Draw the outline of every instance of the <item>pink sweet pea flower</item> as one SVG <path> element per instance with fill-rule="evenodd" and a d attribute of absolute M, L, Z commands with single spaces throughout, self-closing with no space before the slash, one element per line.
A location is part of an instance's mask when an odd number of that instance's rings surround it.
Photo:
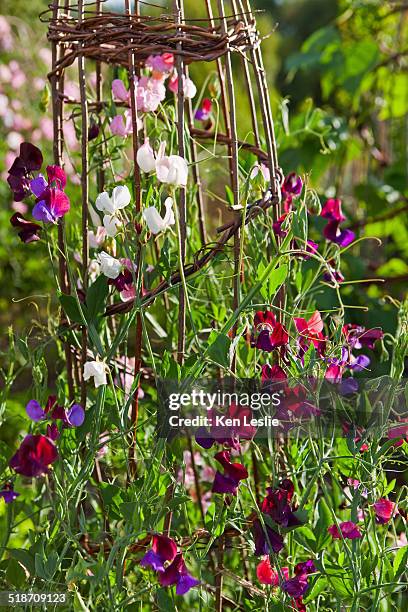
<path fill-rule="evenodd" d="M 393 502 L 385 498 L 381 498 L 373 504 L 374 511 L 376 516 L 376 521 L 380 524 L 384 524 L 390 521 L 398 512 L 397 505 Z"/>
<path fill-rule="evenodd" d="M 341 535 L 345 539 L 351 539 L 349 540 L 357 539 L 363 537 L 358 527 L 353 521 L 349 521 L 339 523 L 340 533 L 336 523 L 328 527 L 328 531 L 333 538 L 334 539 L 341 539 Z"/>
<path fill-rule="evenodd" d="M 173 70 L 174 66 L 174 55 L 171 53 L 162 53 L 164 54 L 152 56 L 154 55 L 150 55 L 147 59 L 145 63 L 146 67 L 151 68 L 154 76 L 154 73 L 159 73 L 160 75 L 169 73 Z"/>
<path fill-rule="evenodd" d="M 112 94 L 114 98 L 123 102 L 128 102 L 129 98 L 129 93 L 121 79 L 114 79 L 112 82 Z"/>

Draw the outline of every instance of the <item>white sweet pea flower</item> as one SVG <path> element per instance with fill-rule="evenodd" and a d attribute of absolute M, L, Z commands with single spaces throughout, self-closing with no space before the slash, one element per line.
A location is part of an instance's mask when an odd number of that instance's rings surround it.
<path fill-rule="evenodd" d="M 129 190 L 127 186 L 118 186 L 113 189 L 111 197 L 106 191 L 99 194 L 95 202 L 96 208 L 102 212 L 113 215 L 118 211 L 126 207 L 130 203 L 131 199 L 131 195 Z"/>
<path fill-rule="evenodd" d="M 115 237 L 118 232 L 118 226 L 122 225 L 122 222 L 117 216 L 113 215 L 104 215 L 103 219 L 103 223 L 106 234 L 110 237 Z"/>
<path fill-rule="evenodd" d="M 156 161 L 154 152 L 149 142 L 149 138 L 146 138 L 144 144 L 138 149 L 137 154 L 137 162 L 142 171 L 146 173 L 149 173 L 155 170 L 156 165 Z"/>
<path fill-rule="evenodd" d="M 158 210 L 153 206 L 146 208 L 143 212 L 143 216 L 147 224 L 149 229 L 153 234 L 157 234 L 163 231 L 166 231 L 170 226 L 175 224 L 175 219 L 174 214 L 172 209 L 173 201 L 171 197 L 168 197 L 164 203 L 166 211 L 164 217 L 162 218 Z"/>
<path fill-rule="evenodd" d="M 83 373 L 83 377 L 86 382 L 91 378 L 94 378 L 95 389 L 102 385 L 107 385 L 107 374 L 106 376 L 107 367 L 105 363 L 100 361 L 88 361 L 84 364 Z"/>
<path fill-rule="evenodd" d="M 265 164 L 261 163 L 260 164 L 256 164 L 253 168 L 250 174 L 250 180 L 255 179 L 258 175 L 260 171 L 262 175 L 264 180 L 264 181 L 269 182 L 270 178 L 270 173 L 269 169 Z"/>
<path fill-rule="evenodd" d="M 188 177 L 188 168 L 186 160 L 180 156 L 174 155 L 167 156 L 163 156 L 158 158 L 156 162 L 156 172 L 158 180 L 163 183 L 171 184 L 177 186 L 186 186 Z"/>
<path fill-rule="evenodd" d="M 108 278 L 113 279 L 118 277 L 123 267 L 121 262 L 110 255 L 104 251 L 103 251 L 97 255 L 97 262 L 99 263 L 101 272 Z"/>

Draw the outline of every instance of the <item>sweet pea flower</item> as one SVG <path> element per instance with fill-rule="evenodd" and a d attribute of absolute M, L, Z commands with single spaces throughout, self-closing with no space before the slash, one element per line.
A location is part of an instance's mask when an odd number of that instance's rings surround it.
<path fill-rule="evenodd" d="M 171 226 L 175 224 L 175 219 L 173 211 L 173 200 L 171 197 L 167 197 L 164 203 L 165 209 L 166 211 L 164 217 L 161 217 L 159 212 L 153 205 L 143 210 L 143 217 L 147 224 L 149 229 L 153 234 L 157 234 L 165 231 Z"/>
<path fill-rule="evenodd" d="M 117 234 L 118 226 L 121 225 L 121 219 L 117 216 L 120 210 L 121 210 L 128 206 L 131 200 L 131 195 L 127 186 L 118 186 L 113 189 L 111 197 L 106 191 L 99 194 L 95 203 L 96 208 L 102 212 L 106 213 L 103 218 L 103 224 L 107 235 L 113 237 Z"/>
<path fill-rule="evenodd" d="M 303 182 L 301 178 L 294 172 L 290 172 L 285 178 L 282 188 L 282 192 L 285 194 L 289 194 L 293 196 L 298 196 L 301 194 L 303 187 Z"/>
<path fill-rule="evenodd" d="M 309 586 L 308 581 L 308 575 L 316 571 L 316 569 L 312 560 L 309 560 L 305 562 L 297 564 L 294 569 L 295 577 L 285 581 L 281 587 L 283 591 L 297 600 L 298 598 L 302 598 L 306 592 Z"/>
<path fill-rule="evenodd" d="M 197 121 L 207 122 L 209 119 L 211 115 L 212 107 L 212 102 L 210 99 L 206 98 L 202 100 L 201 108 L 197 109 L 194 116 Z"/>
<path fill-rule="evenodd" d="M 33 222 L 28 220 L 21 214 L 17 212 L 10 218 L 10 222 L 12 226 L 18 228 L 18 234 L 22 242 L 27 244 L 33 242 L 40 240 L 39 234 L 41 231 L 41 226 Z"/>
<path fill-rule="evenodd" d="M 109 279 L 116 279 L 119 275 L 122 270 L 122 263 L 117 259 L 113 257 L 104 251 L 103 251 L 97 255 L 97 260 L 96 260 L 100 267 L 101 272 Z"/>
<path fill-rule="evenodd" d="M 8 504 L 14 501 L 14 500 L 21 494 L 15 491 L 10 483 L 6 483 L 3 490 L 0 490 L 0 499 L 2 498 L 6 504 Z"/>
<path fill-rule="evenodd" d="M 271 517 L 274 522 L 285 527 L 293 527 L 301 524 L 298 518 L 294 515 L 294 511 L 290 505 L 294 491 L 293 483 L 288 479 L 284 479 L 278 488 L 267 488 L 268 493 L 262 503 L 261 508 L 262 512 Z"/>
<path fill-rule="evenodd" d="M 55 420 L 59 419 L 63 421 L 64 425 L 77 427 L 83 424 L 85 416 L 84 410 L 80 404 L 74 404 L 67 410 L 63 407 L 58 405 L 56 396 L 49 396 L 44 410 L 38 401 L 31 399 L 26 406 L 26 412 L 30 419 L 37 422 L 46 418 L 49 416 Z"/>
<path fill-rule="evenodd" d="M 33 209 L 32 214 L 36 220 L 48 223 L 57 223 L 58 219 L 65 215 L 70 210 L 70 202 L 68 197 L 63 190 L 66 184 L 66 176 L 64 171 L 60 166 L 55 165 L 46 167 L 48 182 L 45 180 L 44 176 L 40 174 L 34 179 L 30 181 L 30 188 L 32 192 L 36 197 L 36 204 Z"/>
<path fill-rule="evenodd" d="M 345 337 L 347 344 L 352 348 L 359 349 L 363 347 L 366 347 L 372 350 L 375 348 L 375 343 L 383 338 L 384 334 L 381 328 L 377 328 L 367 329 L 363 326 L 355 324 L 347 324 L 343 326 L 342 331 Z"/>
<path fill-rule="evenodd" d="M 341 207 L 341 200 L 337 199 L 328 199 L 320 214 L 324 218 L 329 220 L 323 231 L 323 233 L 326 239 L 337 244 L 342 247 L 346 247 L 355 239 L 355 233 L 348 229 L 342 230 L 340 228 L 340 223 L 345 220 L 345 216 L 343 215 Z"/>
<path fill-rule="evenodd" d="M 136 270 L 136 267 L 129 259 L 123 258 L 119 261 L 122 265 L 122 269 L 119 275 L 114 279 L 109 279 L 108 284 L 114 285 L 116 289 L 120 292 L 120 296 L 122 301 L 127 301 L 135 297 L 134 274 Z"/>
<path fill-rule="evenodd" d="M 219 452 L 215 455 L 215 459 L 224 467 L 224 474 L 222 474 L 218 471 L 216 472 L 212 490 L 215 493 L 228 494 L 236 495 L 240 481 L 248 478 L 248 472 L 242 464 L 238 463 L 231 463 L 230 458 L 230 451 L 225 450 Z"/>
<path fill-rule="evenodd" d="M 143 566 L 151 566 L 154 570 L 158 572 L 158 578 L 161 586 L 169 586 L 176 585 L 176 595 L 184 595 L 192 588 L 198 585 L 199 581 L 192 577 L 188 572 L 181 552 L 177 552 L 177 545 L 171 538 L 161 535 L 153 535 L 152 548 L 139 562 Z"/>
<path fill-rule="evenodd" d="M 89 361 L 84 364 L 83 375 L 84 380 L 87 381 L 91 379 L 89 378 L 94 378 L 94 382 L 95 388 L 107 384 L 107 367 L 105 363 L 100 361 Z"/>
<path fill-rule="evenodd" d="M 58 452 L 53 442 L 47 437 L 41 434 L 35 435 L 30 434 L 25 437 L 18 450 L 10 460 L 9 465 L 15 471 L 23 476 L 32 477 L 38 477 L 49 473 L 49 466 L 58 459 Z"/>
<path fill-rule="evenodd" d="M 96 249 L 100 247 L 103 242 L 105 241 L 107 234 L 107 233 L 106 229 L 102 226 L 98 226 L 96 230 L 96 232 L 92 230 L 88 230 L 88 239 L 90 248 Z"/>
<path fill-rule="evenodd" d="M 268 167 L 264 164 L 263 163 L 259 163 L 254 166 L 250 174 L 250 179 L 252 180 L 256 178 L 259 174 L 260 173 L 263 178 L 263 179 L 266 183 L 270 181 L 270 171 Z"/>
<path fill-rule="evenodd" d="M 374 511 L 376 516 L 376 521 L 380 524 L 384 524 L 390 521 L 398 512 L 397 505 L 393 502 L 385 498 L 381 498 L 373 504 Z"/>
<path fill-rule="evenodd" d="M 362 535 L 358 527 L 353 521 L 349 521 L 339 523 L 340 531 L 336 524 L 329 526 L 327 530 L 333 539 L 348 539 L 352 540 L 361 538 Z"/>
<path fill-rule="evenodd" d="M 169 184 L 176 186 L 186 186 L 188 177 L 188 166 L 185 159 L 178 155 L 172 155 L 168 156 L 162 155 L 156 161 L 156 175 L 159 182 Z"/>
<path fill-rule="evenodd" d="M 155 171 L 156 167 L 156 158 L 153 150 L 149 142 L 149 138 L 146 138 L 143 145 L 138 149 L 137 154 L 137 162 L 139 166 L 143 172 L 148 173 Z"/>
<path fill-rule="evenodd" d="M 126 110 L 123 116 L 122 114 L 115 115 L 110 123 L 110 129 L 112 134 L 116 136 L 126 137 L 133 133 L 133 125 L 132 116 L 130 110 Z M 142 129 L 143 123 L 138 116 L 136 119 L 136 127 L 138 131 Z"/>
<path fill-rule="evenodd" d="M 128 102 L 129 98 L 129 93 L 121 79 L 114 79 L 112 82 L 112 87 L 111 85 L 113 98 L 123 102 Z"/>
<path fill-rule="evenodd" d="M 300 336 L 299 341 L 300 353 L 301 357 L 307 350 L 311 341 L 320 355 L 324 353 L 325 347 L 325 339 L 322 333 L 323 327 L 323 323 L 319 311 L 315 311 L 313 315 L 307 320 L 303 318 L 294 318 L 295 327 Z"/>
<path fill-rule="evenodd" d="M 265 351 L 270 352 L 277 348 L 284 347 L 289 341 L 289 335 L 284 325 L 277 321 L 274 314 L 270 311 L 259 311 L 255 314 L 254 321 L 254 330 L 251 335 L 251 346 L 258 348 Z"/>
<path fill-rule="evenodd" d="M 173 70 L 174 66 L 174 55 L 171 53 L 164 53 L 160 55 L 150 55 L 145 62 L 145 66 L 152 69 L 153 73 L 169 73 Z"/>
<path fill-rule="evenodd" d="M 278 553 L 283 549 L 284 545 L 282 536 L 266 524 L 263 526 L 258 518 L 253 522 L 253 527 L 255 543 L 255 556 L 262 556 L 269 555 L 271 552 Z"/>
<path fill-rule="evenodd" d="M 401 423 L 395 426 L 393 426 L 388 430 L 387 435 L 388 439 L 392 439 L 396 440 L 394 444 L 395 448 L 401 446 L 404 442 L 404 440 L 408 441 L 408 419 L 403 419 Z"/>
<path fill-rule="evenodd" d="M 262 560 L 258 565 L 256 569 L 257 578 L 261 584 L 267 584 L 275 587 L 279 586 L 280 580 L 278 572 L 271 567 L 269 556 L 265 556 Z M 281 570 L 285 580 L 289 580 L 289 571 L 288 567 L 283 567 Z"/>
<path fill-rule="evenodd" d="M 21 201 L 30 193 L 30 180 L 33 171 L 39 171 L 43 162 L 43 157 L 39 148 L 27 142 L 22 142 L 20 146 L 19 156 L 16 157 L 8 172 L 9 175 L 7 180 L 12 191 L 13 191 L 14 201 Z"/>
<path fill-rule="evenodd" d="M 190 99 L 194 98 L 197 92 L 197 88 L 191 79 L 183 75 L 182 79 L 183 89 L 183 93 L 185 98 Z M 169 90 L 175 94 L 179 93 L 178 92 L 178 78 L 177 71 L 175 70 L 169 81 L 168 86 Z"/>

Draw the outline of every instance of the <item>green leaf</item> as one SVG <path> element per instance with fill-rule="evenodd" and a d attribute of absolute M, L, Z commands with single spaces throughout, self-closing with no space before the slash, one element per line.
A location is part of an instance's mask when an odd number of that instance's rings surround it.
<path fill-rule="evenodd" d="M 60 294 L 58 297 L 62 308 L 69 319 L 73 322 L 83 324 L 83 320 L 78 304 L 77 300 L 73 296 L 64 294 Z"/>
<path fill-rule="evenodd" d="M 34 557 L 28 551 L 21 549 L 9 549 L 9 554 L 15 559 L 21 563 L 28 571 L 33 576 L 35 572 L 35 564 Z"/>
<path fill-rule="evenodd" d="M 318 509 L 318 515 L 319 517 L 314 530 L 317 542 L 316 546 L 316 550 L 319 551 L 323 549 L 330 541 L 331 537 L 327 530 L 329 526 L 333 523 L 332 516 L 330 510 L 327 505 L 325 500 L 323 498 L 319 500 Z"/>
<path fill-rule="evenodd" d="M 397 580 L 407 569 L 408 561 L 408 545 L 403 547 L 399 548 L 394 558 L 393 565 L 394 575 Z"/>
<path fill-rule="evenodd" d="M 99 314 L 104 312 L 109 289 L 107 279 L 104 275 L 100 275 L 92 285 L 88 289 L 86 297 L 87 313 L 87 317 L 88 322 L 94 322 L 98 315 Z"/>
<path fill-rule="evenodd" d="M 316 599 L 321 592 L 327 589 L 328 583 L 326 578 L 324 577 L 318 577 L 318 578 L 313 585 L 309 593 L 309 590 L 307 596 L 307 597 L 304 601 L 305 605 L 306 604 Z"/>
<path fill-rule="evenodd" d="M 214 330 L 210 334 L 208 341 L 209 345 L 207 353 L 210 358 L 215 362 L 220 365 L 224 367 L 229 367 L 230 363 L 229 353 L 231 342 L 230 338 L 226 335 L 220 334 Z"/>
<path fill-rule="evenodd" d="M 18 561 L 12 558 L 8 562 L 8 566 L 6 571 L 6 575 L 5 575 L 7 583 L 15 587 L 20 588 L 25 584 L 27 580 L 25 571 Z"/>

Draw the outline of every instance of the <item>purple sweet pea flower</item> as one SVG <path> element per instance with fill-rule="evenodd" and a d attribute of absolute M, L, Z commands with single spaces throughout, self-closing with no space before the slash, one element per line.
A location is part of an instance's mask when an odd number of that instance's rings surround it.
<path fill-rule="evenodd" d="M 316 571 L 315 565 L 312 560 L 310 560 L 297 564 L 294 569 L 295 577 L 292 578 L 283 582 L 281 587 L 284 592 L 296 599 L 303 597 L 309 587 L 308 580 L 308 575 Z"/>
<path fill-rule="evenodd" d="M 356 371 L 354 372 L 359 372 L 367 369 L 370 364 L 371 361 L 369 357 L 363 354 L 361 354 L 354 358 L 352 355 L 352 360 L 350 364 L 348 365 L 349 369 Z"/>
<path fill-rule="evenodd" d="M 46 417 L 46 413 L 41 407 L 37 400 L 30 400 L 26 406 L 26 412 L 30 419 L 34 421 L 34 422 L 38 422 Z"/>
<path fill-rule="evenodd" d="M 359 384 L 357 380 L 351 376 L 349 377 L 341 380 L 339 387 L 339 393 L 344 396 L 351 395 L 357 392 L 359 388 Z"/>
<path fill-rule="evenodd" d="M 282 187 L 282 191 L 287 194 L 289 194 L 294 196 L 298 196 L 302 192 L 303 184 L 302 180 L 295 172 L 291 172 L 286 176 Z"/>
<path fill-rule="evenodd" d="M 325 227 L 323 233 L 326 239 L 337 244 L 342 247 L 348 246 L 355 238 L 355 233 L 348 229 L 340 230 L 339 223 L 338 221 L 329 221 Z"/>
<path fill-rule="evenodd" d="M 198 585 L 199 581 L 189 574 L 181 552 L 176 555 L 174 560 L 163 572 L 159 572 L 159 582 L 161 586 L 169 586 L 176 585 L 176 595 L 184 595 L 192 588 Z"/>
<path fill-rule="evenodd" d="M 85 412 L 83 408 L 80 404 L 73 404 L 66 413 L 66 421 L 69 425 L 74 427 L 78 427 L 82 425 L 85 419 Z"/>
<path fill-rule="evenodd" d="M 40 236 L 38 235 L 42 228 L 37 224 L 30 221 L 24 218 L 24 216 L 19 213 L 15 213 L 10 219 L 11 226 L 18 228 L 19 230 L 18 234 L 22 242 L 27 244 L 36 241 L 40 240 Z"/>
<path fill-rule="evenodd" d="M 0 498 L 3 498 L 6 504 L 8 504 L 14 501 L 14 500 L 21 494 L 15 491 L 14 492 L 12 485 L 8 483 L 4 484 L 4 489 L 0 491 Z"/>
<path fill-rule="evenodd" d="M 266 524 L 264 528 L 258 519 L 255 519 L 253 525 L 255 544 L 255 556 L 262 556 L 270 554 L 271 552 L 278 553 L 281 551 L 284 545 L 282 536 Z"/>
<path fill-rule="evenodd" d="M 342 330 L 346 338 L 347 344 L 352 348 L 359 349 L 365 346 L 370 349 L 373 350 L 375 346 L 375 342 L 383 338 L 384 334 L 381 328 L 377 328 L 367 329 L 363 326 L 352 324 L 345 324 Z"/>
<path fill-rule="evenodd" d="M 154 534 L 152 540 L 152 549 L 146 553 L 140 562 L 140 565 L 145 566 L 150 565 L 154 570 L 163 572 L 165 570 L 165 566 L 169 566 L 174 560 L 177 554 L 177 544 L 170 538 L 164 535 Z"/>

